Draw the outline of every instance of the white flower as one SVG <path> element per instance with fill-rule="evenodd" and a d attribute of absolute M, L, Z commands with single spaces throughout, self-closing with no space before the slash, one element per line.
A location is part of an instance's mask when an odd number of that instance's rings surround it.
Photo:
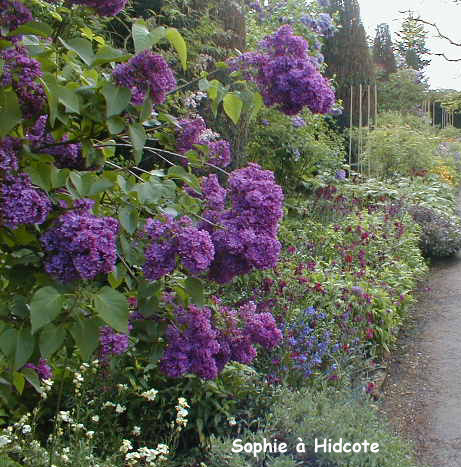
<path fill-rule="evenodd" d="M 104 407 L 116 407 L 116 404 L 113 403 L 109 401 L 108 401 L 104 403 L 103 406 Z"/>
<path fill-rule="evenodd" d="M 235 426 L 237 423 L 235 419 L 235 417 L 231 417 L 226 420 L 228 420 L 228 424 L 231 426 Z"/>
<path fill-rule="evenodd" d="M 91 416 L 91 420 L 95 422 L 96 423 L 98 423 L 100 419 L 101 418 L 97 415 L 96 415 L 92 417 Z"/>
<path fill-rule="evenodd" d="M 1 449 L 3 447 L 12 442 L 11 441 L 10 438 L 4 435 L 0 436 L 0 447 Z"/>
<path fill-rule="evenodd" d="M 31 426 L 26 424 L 22 428 L 22 432 L 23 434 L 27 434 L 31 432 Z"/>
<path fill-rule="evenodd" d="M 128 390 L 128 385 L 126 384 L 118 384 L 117 386 L 119 391 L 124 391 Z"/>
<path fill-rule="evenodd" d="M 58 420 L 65 422 L 71 422 L 72 420 L 68 411 L 60 411 L 57 416 Z"/>
<path fill-rule="evenodd" d="M 190 408 L 190 406 L 188 404 L 186 399 L 182 397 L 178 398 L 178 405 L 181 407 L 185 407 Z"/>
<path fill-rule="evenodd" d="M 169 449 L 167 445 L 163 444 L 158 444 L 156 450 L 160 453 L 167 455 L 169 454 Z"/>
<path fill-rule="evenodd" d="M 143 397 L 150 401 L 151 401 L 155 400 L 156 396 L 158 393 L 158 391 L 154 389 L 149 389 L 151 390 L 141 393 L 141 397 Z"/>
<path fill-rule="evenodd" d="M 125 440 L 125 438 L 122 442 L 122 445 L 119 450 L 123 453 L 127 453 L 129 451 L 133 449 L 131 442 L 129 440 Z"/>
<path fill-rule="evenodd" d="M 86 434 L 87 438 L 92 439 L 94 435 L 95 432 L 93 431 L 87 431 Z"/>
<path fill-rule="evenodd" d="M 139 436 L 141 434 L 141 430 L 139 426 L 134 426 L 132 431 L 131 432 L 132 435 L 135 436 Z"/>
<path fill-rule="evenodd" d="M 115 409 L 116 413 L 120 414 L 126 411 L 126 407 L 122 406 L 119 404 L 118 403 Z"/>

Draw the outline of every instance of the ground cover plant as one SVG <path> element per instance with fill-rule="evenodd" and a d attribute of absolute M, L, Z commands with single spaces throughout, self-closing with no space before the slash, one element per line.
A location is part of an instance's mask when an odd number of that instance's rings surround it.
<path fill-rule="evenodd" d="M 333 413 L 329 425 L 358 431 L 364 419 L 368 430 L 378 433 L 367 403 L 358 398 L 353 407 L 365 407 L 361 416 L 342 426 L 349 413 L 341 411 L 346 391 L 373 392 L 372 374 L 392 347 L 426 267 L 418 247 L 425 237 L 404 200 L 412 195 L 418 210 L 453 205 L 453 191 L 439 181 L 457 183 L 448 171 L 389 183 L 345 174 L 343 138 L 337 134 L 332 117 L 340 112 L 331 81 L 324 76 L 320 43 L 336 29 L 323 1 L 280 5 L 268 16 L 257 2 L 242 7 L 235 20 L 245 15 L 253 28 L 249 49 L 239 54 L 223 45 L 224 23 L 213 29 L 219 10 L 213 2 L 199 7 L 173 0 L 135 17 L 124 0 L 113 3 L 73 0 L 59 2 L 3 0 L 0 20 L 0 460 L 7 465 L 107 467 L 112 466 L 196 466 L 218 461 L 224 439 L 280 431 L 290 438 L 295 432 L 276 405 L 286 396 L 298 412 L 327 403 Z M 456 227 L 449 238 L 434 238 L 432 251 L 452 253 L 459 247 Z M 438 148 L 437 157 L 449 168 L 455 149 Z M 299 459 L 279 458 L 270 465 L 294 465 Z M 399 448 L 394 457 L 405 466 L 407 452 Z M 253 465 L 236 455 L 234 465 Z M 336 465 L 337 459 L 312 459 Z M 303 437 L 314 433 L 299 425 Z M 303 399 L 306 390 L 320 395 Z M 194 11 L 187 18 L 178 8 Z M 399 162 L 402 177 L 410 174 Z M 216 31 L 206 49 L 209 31 Z"/>

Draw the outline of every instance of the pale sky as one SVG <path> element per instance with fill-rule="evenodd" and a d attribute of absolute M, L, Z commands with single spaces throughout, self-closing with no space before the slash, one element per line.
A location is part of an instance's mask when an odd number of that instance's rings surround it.
<path fill-rule="evenodd" d="M 379 23 L 388 23 L 392 33 L 399 30 L 404 15 L 398 12 L 410 9 L 420 14 L 423 19 L 438 25 L 442 33 L 448 36 L 455 42 L 461 43 L 461 4 L 457 5 L 449 0 L 359 0 L 362 20 L 368 34 L 373 37 L 375 36 L 375 28 Z M 425 73 L 428 78 L 432 89 L 452 89 L 461 90 L 461 62 L 447 62 L 441 57 L 431 56 L 432 62 L 426 69 Z M 434 52 L 443 52 L 450 58 L 461 58 L 461 47 L 451 46 L 447 41 L 436 38 L 436 30 L 427 26 L 428 36 L 426 43 L 427 48 Z M 393 36 L 393 41 L 397 38 Z"/>

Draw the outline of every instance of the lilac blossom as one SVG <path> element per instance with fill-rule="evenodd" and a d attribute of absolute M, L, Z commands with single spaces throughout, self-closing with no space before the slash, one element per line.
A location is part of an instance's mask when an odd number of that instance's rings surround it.
<path fill-rule="evenodd" d="M 0 169 L 6 171 L 19 170 L 19 159 L 18 155 L 21 148 L 21 143 L 19 139 L 7 136 L 0 140 Z"/>
<path fill-rule="evenodd" d="M 40 63 L 36 60 L 29 57 L 25 48 L 21 47 L 7 48 L 0 51 L 0 60 L 3 61 L 3 66 L 0 70 L 0 87 L 4 88 L 12 86 L 18 96 L 23 116 L 27 119 L 32 119 L 37 117 L 41 114 L 46 102 L 45 92 L 42 84 L 36 80 L 43 76 Z"/>
<path fill-rule="evenodd" d="M 107 326 L 102 326 L 99 330 L 99 343 L 100 347 L 99 352 L 100 359 L 102 363 L 107 363 L 110 357 L 114 355 L 120 355 L 126 352 L 128 349 L 130 341 L 128 335 L 123 333 L 118 333 L 114 331 L 111 327 Z"/>
<path fill-rule="evenodd" d="M 306 106 L 314 113 L 326 114 L 330 111 L 335 101 L 335 97 L 330 82 L 319 73 L 318 65 L 308 53 L 308 43 L 303 37 L 294 35 L 291 26 L 285 24 L 277 31 L 263 40 L 260 45 L 262 52 L 255 52 L 245 53 L 231 61 L 231 69 L 243 71 L 245 78 L 254 81 L 257 85 L 267 106 L 276 106 L 284 113 L 288 115 L 296 115 Z"/>
<path fill-rule="evenodd" d="M 32 12 L 20 1 L 0 0 L 0 38 L 16 42 L 21 39 L 21 36 L 12 36 L 3 35 L 3 31 L 13 31 L 20 26 L 33 20 Z"/>
<path fill-rule="evenodd" d="M 169 217 L 162 221 L 155 219 L 148 219 L 144 235 L 150 242 L 145 250 L 146 261 L 143 267 L 145 277 L 150 280 L 157 280 L 175 270 L 178 256 L 186 270 L 193 275 L 199 274 L 208 268 L 214 256 L 214 247 L 208 232 L 196 228 L 188 217 L 185 216 L 176 221 Z"/>
<path fill-rule="evenodd" d="M 117 85 L 130 89 L 132 94 L 131 102 L 135 105 L 141 105 L 148 94 L 150 96 L 154 104 L 160 104 L 166 101 L 166 93 L 176 88 L 176 80 L 170 67 L 163 57 L 149 50 L 145 50 L 131 58 L 128 62 L 117 65 L 113 73 L 114 79 Z"/>
<path fill-rule="evenodd" d="M 48 120 L 48 115 L 42 115 L 37 120 L 34 126 L 30 128 L 27 134 L 27 138 L 31 144 L 32 151 L 51 155 L 55 156 L 55 165 L 59 168 L 66 168 L 78 170 L 84 170 L 86 166 L 82 151 L 82 145 L 79 143 L 67 143 L 69 137 L 65 134 L 60 141 L 56 141 L 52 134 L 46 130 L 46 124 Z"/>
<path fill-rule="evenodd" d="M 0 223 L 12 229 L 17 229 L 20 225 L 35 224 L 42 224 L 47 218 L 51 210 L 51 203 L 46 194 L 42 190 L 32 186 L 29 175 L 22 173 L 16 175 L 10 174 L 4 175 L 0 185 Z"/>
<path fill-rule="evenodd" d="M 74 208 L 58 217 L 53 227 L 41 236 L 41 242 L 47 254 L 45 265 L 45 270 L 51 275 L 61 282 L 67 282 L 79 279 L 94 279 L 99 273 L 108 274 L 114 269 L 116 258 L 116 239 L 119 228 L 118 222 L 111 217 L 97 217 L 90 212 L 94 202 L 90 200 L 81 200 L 74 203 Z"/>
<path fill-rule="evenodd" d="M 30 368 L 36 371 L 39 377 L 42 381 L 45 380 L 51 380 L 53 377 L 52 370 L 47 360 L 43 358 L 40 358 L 39 361 L 38 365 L 36 365 L 32 363 L 28 363 L 23 367 L 28 368 Z"/>

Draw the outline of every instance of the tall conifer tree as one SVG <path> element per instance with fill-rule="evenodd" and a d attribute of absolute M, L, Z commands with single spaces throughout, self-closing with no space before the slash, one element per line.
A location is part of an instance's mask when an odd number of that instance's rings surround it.
<path fill-rule="evenodd" d="M 366 33 L 361 20 L 358 0 L 330 0 L 330 14 L 338 13 L 338 22 L 340 26 L 334 36 L 326 40 L 324 50 L 325 61 L 328 65 L 327 75 L 335 78 L 337 85 L 337 96 L 344 101 L 344 111 L 341 123 L 347 126 L 349 119 L 350 97 L 350 86 L 366 85 L 374 82 L 374 69 Z M 354 124 L 358 124 L 358 115 L 359 111 L 358 100 L 354 99 Z"/>
<path fill-rule="evenodd" d="M 382 23 L 376 27 L 376 33 L 373 45 L 373 60 L 386 80 L 390 74 L 397 72 L 397 66 L 393 48 L 393 45 L 388 24 Z"/>

